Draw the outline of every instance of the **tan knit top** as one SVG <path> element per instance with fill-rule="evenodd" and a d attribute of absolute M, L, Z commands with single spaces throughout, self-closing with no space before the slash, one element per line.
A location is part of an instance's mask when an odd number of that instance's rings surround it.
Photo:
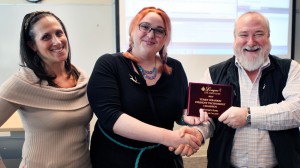
<path fill-rule="evenodd" d="M 1 85 L 0 90 L 0 126 L 17 110 L 18 110 L 25 132 L 25 140 L 22 151 L 22 161 L 19 168 L 91 168 L 89 150 L 88 125 L 92 117 L 92 111 L 89 105 L 86 93 L 86 87 L 88 79 L 82 71 L 75 88 L 57 88 L 49 86 L 45 80 L 41 86 L 38 82 L 39 80 L 32 70 L 25 68 L 21 68 L 19 72 L 14 75 Z"/>

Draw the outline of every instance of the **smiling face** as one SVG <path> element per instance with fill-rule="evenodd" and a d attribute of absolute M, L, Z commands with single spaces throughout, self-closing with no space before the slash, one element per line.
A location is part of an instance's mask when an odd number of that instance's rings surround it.
<path fill-rule="evenodd" d="M 48 65 L 52 65 L 58 63 L 64 63 L 68 56 L 69 49 L 68 48 L 68 41 L 64 31 L 61 25 L 57 19 L 55 17 L 51 16 L 47 16 L 42 18 L 37 22 L 33 25 L 32 31 L 34 35 L 34 42 L 30 42 L 29 45 L 39 56 L 43 61 L 46 66 Z"/>
<path fill-rule="evenodd" d="M 133 41 L 132 51 L 136 56 L 143 55 L 155 55 L 163 46 L 165 37 L 156 35 L 153 29 L 160 30 L 164 30 L 164 24 L 163 20 L 160 15 L 154 12 L 150 12 L 142 19 L 140 20 L 139 25 L 142 23 L 142 25 L 146 25 L 151 28 L 150 32 L 144 31 L 143 32 L 143 27 L 139 28 L 139 26 L 135 27 L 131 34 Z"/>
<path fill-rule="evenodd" d="M 268 56 L 271 49 L 271 46 L 269 38 L 269 30 L 268 21 L 262 16 L 256 13 L 248 13 L 248 14 L 241 16 L 237 21 L 235 25 L 235 29 L 234 36 L 235 37 L 233 46 L 235 55 L 242 66 L 248 71 L 253 71 L 258 69 L 261 67 Z"/>

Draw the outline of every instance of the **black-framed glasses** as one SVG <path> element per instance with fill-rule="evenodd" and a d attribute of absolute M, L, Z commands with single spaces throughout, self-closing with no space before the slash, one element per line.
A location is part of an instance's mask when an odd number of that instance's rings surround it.
<path fill-rule="evenodd" d="M 137 26 L 139 26 L 139 30 L 146 33 L 150 33 L 151 31 L 152 29 L 153 31 L 155 36 L 158 37 L 162 38 L 163 37 L 166 35 L 165 29 L 163 28 L 151 28 L 151 25 L 148 23 L 142 22 L 144 23 L 141 23 Z"/>

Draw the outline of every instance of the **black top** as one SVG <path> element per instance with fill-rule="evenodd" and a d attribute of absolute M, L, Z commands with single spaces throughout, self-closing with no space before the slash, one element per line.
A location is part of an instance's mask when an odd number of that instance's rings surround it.
<path fill-rule="evenodd" d="M 131 116 L 146 123 L 162 127 L 167 129 L 172 130 L 174 125 L 174 121 L 179 120 L 186 105 L 188 84 L 186 75 L 180 62 L 172 58 L 168 58 L 167 63 L 173 70 L 171 76 L 163 73 L 155 85 L 151 86 L 147 86 L 144 78 L 135 72 L 132 65 L 132 61 L 122 56 L 122 53 L 112 55 L 110 54 L 105 54 L 98 59 L 93 70 L 87 89 L 88 97 L 92 108 L 98 119 L 98 122 L 107 134 L 117 141 L 132 147 L 145 147 L 153 144 L 128 139 L 114 134 L 112 130 L 113 126 L 118 118 L 122 113 L 126 113 Z M 107 139 L 99 130 L 96 124 L 91 143 L 91 154 L 93 166 L 110 167 L 128 167 L 132 168 L 137 157 L 139 151 L 124 148 Z M 167 162 L 173 162 L 173 155 L 169 152 L 167 147 L 161 146 L 155 149 L 149 150 L 143 153 L 140 160 L 139 167 L 148 166 L 164 167 L 163 164 L 171 165 Z M 155 114 L 151 109 L 151 105 L 148 94 L 149 90 L 154 104 Z"/>

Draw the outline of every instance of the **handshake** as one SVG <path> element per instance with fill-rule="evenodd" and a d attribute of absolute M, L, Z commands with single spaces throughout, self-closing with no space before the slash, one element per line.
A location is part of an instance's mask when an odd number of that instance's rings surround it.
<path fill-rule="evenodd" d="M 188 124 L 190 126 L 182 126 L 180 129 L 172 131 L 172 132 L 169 138 L 167 134 L 165 139 L 166 141 L 166 146 L 169 146 L 169 150 L 174 152 L 177 155 L 186 156 L 190 156 L 197 152 L 203 143 L 204 138 L 203 136 L 198 129 L 194 127 L 189 127 L 191 126 L 195 126 L 204 123 L 208 121 L 208 114 L 201 109 L 199 110 L 200 116 L 198 117 L 188 116 L 184 115 L 183 118 L 184 123 Z"/>

